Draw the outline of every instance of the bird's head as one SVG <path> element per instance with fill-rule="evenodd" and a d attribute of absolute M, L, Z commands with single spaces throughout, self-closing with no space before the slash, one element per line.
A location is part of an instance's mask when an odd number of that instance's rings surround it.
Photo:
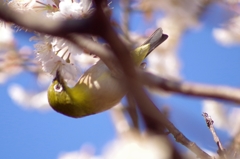
<path fill-rule="evenodd" d="M 74 114 L 72 109 L 73 107 L 72 101 L 69 93 L 71 88 L 69 88 L 61 75 L 59 71 L 57 71 L 56 75 L 48 89 L 48 101 L 51 107 L 56 111 L 65 115 L 69 116 L 74 117 Z"/>

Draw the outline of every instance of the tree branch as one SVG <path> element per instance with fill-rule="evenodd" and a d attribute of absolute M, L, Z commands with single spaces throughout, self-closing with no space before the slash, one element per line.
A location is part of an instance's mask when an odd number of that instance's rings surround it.
<path fill-rule="evenodd" d="M 140 78 L 144 84 L 155 89 L 163 90 L 172 92 L 173 93 L 177 93 L 190 96 L 201 97 L 209 98 L 218 99 L 229 101 L 237 103 L 240 103 L 240 89 L 235 88 L 226 86 L 214 86 L 210 85 L 193 83 L 185 82 L 170 80 L 152 74 L 148 72 L 144 72 L 141 70 L 139 71 L 138 71 Z"/>
<path fill-rule="evenodd" d="M 225 150 L 222 145 L 219 138 L 216 133 L 213 125 L 214 121 L 212 119 L 208 114 L 204 112 L 203 114 L 202 112 L 202 115 L 204 118 L 206 122 L 207 126 L 212 134 L 215 142 L 216 142 L 216 143 L 218 147 L 218 152 L 219 156 L 223 159 L 227 159 L 226 155 Z"/>

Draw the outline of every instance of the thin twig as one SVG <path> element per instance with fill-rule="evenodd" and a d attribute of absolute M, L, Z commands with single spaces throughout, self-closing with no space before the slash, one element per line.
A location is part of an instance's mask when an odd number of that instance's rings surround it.
<path fill-rule="evenodd" d="M 240 103 L 240 89 L 235 88 L 227 86 L 216 86 L 204 84 L 186 82 L 182 81 L 171 80 L 157 76 L 151 73 L 140 70 L 141 71 L 138 71 L 140 78 L 144 84 L 152 88 L 162 90 L 168 91 L 173 93 L 177 93 L 190 96 L 201 97 L 209 98 L 218 99 L 229 101 L 237 103 Z"/>
<path fill-rule="evenodd" d="M 209 129 L 213 136 L 214 140 L 216 143 L 218 147 L 218 152 L 219 156 L 225 159 L 227 159 L 226 155 L 225 150 L 222 145 L 219 138 L 216 133 L 213 125 L 214 121 L 212 119 L 207 113 L 203 112 L 202 115 L 204 118 Z"/>

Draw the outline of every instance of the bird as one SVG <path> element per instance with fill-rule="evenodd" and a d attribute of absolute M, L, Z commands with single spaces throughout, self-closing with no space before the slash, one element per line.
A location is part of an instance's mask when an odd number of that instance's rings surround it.
<path fill-rule="evenodd" d="M 58 70 L 53 80 L 48 89 L 48 101 L 50 106 L 56 111 L 64 115 L 75 118 L 79 118 L 99 113 L 107 110 L 111 108 L 121 101 L 121 100 L 126 94 L 128 92 L 122 79 L 115 76 L 116 72 L 114 73 L 104 63 L 101 59 L 97 63 L 92 66 L 86 71 L 83 74 L 79 79 L 77 83 L 73 87 L 69 87 L 59 72 Z M 138 47 L 130 54 L 133 60 L 135 66 L 140 66 L 142 62 L 154 49 L 168 38 L 168 35 L 163 33 L 161 28 L 158 28 L 142 45 Z"/>

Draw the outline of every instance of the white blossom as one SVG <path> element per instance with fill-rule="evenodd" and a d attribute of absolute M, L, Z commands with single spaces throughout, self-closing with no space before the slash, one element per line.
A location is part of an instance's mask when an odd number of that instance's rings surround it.
<path fill-rule="evenodd" d="M 51 59 L 47 60 L 42 63 L 43 69 L 44 71 L 48 72 L 54 76 L 56 75 L 57 70 L 61 72 L 60 73 L 65 79 L 70 80 L 76 80 L 78 77 L 78 71 L 74 64 L 72 63 L 68 63 L 60 57 L 58 56 L 52 56 Z"/>
<path fill-rule="evenodd" d="M 240 42 L 240 34 L 239 30 L 240 26 L 240 16 L 235 16 L 237 17 L 233 17 L 229 22 L 225 24 L 223 28 L 217 28 L 213 29 L 213 35 L 218 42 L 225 46 L 229 46 L 239 44 Z"/>
<path fill-rule="evenodd" d="M 89 145 L 84 145 L 81 149 L 77 151 L 67 152 L 61 153 L 58 158 L 59 159 L 103 159 L 103 158 L 96 156 L 93 155 L 94 151 L 93 147 Z"/>
<path fill-rule="evenodd" d="M 148 61 L 149 63 L 147 67 L 148 71 L 149 71 L 155 74 L 160 75 L 163 77 L 175 79 L 179 79 L 180 76 L 179 71 L 179 64 L 178 59 L 175 54 L 174 52 L 165 52 L 165 53 L 155 50 L 157 51 L 153 51 L 153 54 L 152 52 L 150 56 L 149 54 Z"/>
<path fill-rule="evenodd" d="M 6 23 L 2 24 L 0 22 L 0 36 L 1 34 L 0 43 L 0 50 L 9 49 L 9 47 L 12 47 L 14 43 L 14 40 L 13 31 L 8 24 L 4 24 Z"/>
<path fill-rule="evenodd" d="M 107 145 L 105 149 L 104 156 L 105 159 L 147 159 L 145 158 L 152 159 L 167 159 L 171 158 L 171 149 L 168 144 L 165 138 L 163 137 L 158 136 L 142 135 L 133 132 L 127 134 L 114 140 Z"/>
<path fill-rule="evenodd" d="M 76 2 L 71 0 L 62 0 L 59 5 L 59 11 L 55 12 L 52 13 L 54 19 L 80 19 L 84 18 L 88 16 L 92 13 L 93 9 L 91 8 L 92 6 L 92 1 L 90 0 L 81 0 L 80 2 Z"/>
<path fill-rule="evenodd" d="M 148 134 L 142 135 L 132 131 L 128 131 L 124 136 L 118 137 L 111 141 L 107 143 L 104 147 L 104 149 L 100 156 L 96 156 L 93 152 L 94 152 L 92 147 L 86 146 L 88 147 L 84 146 L 79 150 L 77 151 L 61 153 L 58 159 L 147 159 L 145 158 L 152 159 L 167 159 L 171 158 L 171 151 L 172 151 L 168 142 L 164 137 L 151 135 Z"/>
<path fill-rule="evenodd" d="M 208 0 L 190 0 L 192 1 L 186 0 L 167 0 L 169 1 L 161 0 L 152 0 L 144 1 L 142 0 L 139 7 L 146 11 L 150 10 L 154 10 L 158 11 L 160 10 L 166 13 L 166 16 L 169 17 L 173 18 L 176 20 L 174 24 L 177 26 L 178 25 L 184 25 L 187 27 L 191 27 L 196 26 L 196 25 L 198 22 L 198 15 L 201 11 L 204 6 L 208 3 L 209 3 Z"/>
<path fill-rule="evenodd" d="M 59 38 L 48 36 L 39 36 L 31 39 L 40 41 L 38 43 L 34 45 L 36 54 L 37 54 L 37 58 L 42 64 L 42 69 L 46 72 L 54 76 L 56 75 L 56 70 L 60 71 L 61 75 L 67 80 L 71 80 L 76 81 L 80 72 L 78 70 L 74 63 L 70 61 L 71 52 L 69 52 L 69 49 L 65 42 L 66 40 Z"/>

